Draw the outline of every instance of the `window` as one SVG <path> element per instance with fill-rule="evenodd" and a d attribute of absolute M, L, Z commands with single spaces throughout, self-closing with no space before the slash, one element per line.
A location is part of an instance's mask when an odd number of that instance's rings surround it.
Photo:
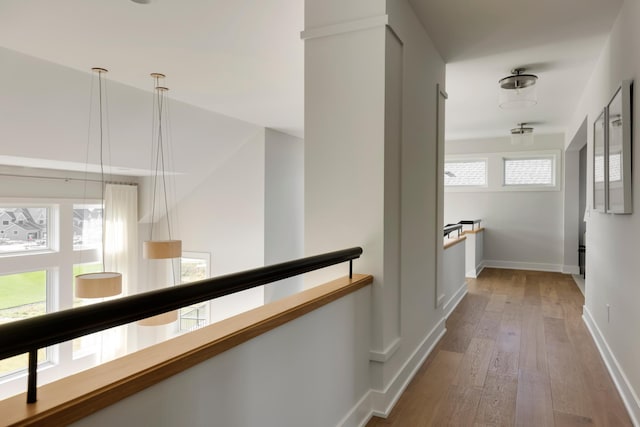
<path fill-rule="evenodd" d="M 444 186 L 486 186 L 487 182 L 487 164 L 486 160 L 472 160 L 468 161 L 449 161 L 445 162 L 445 167 Z"/>
<path fill-rule="evenodd" d="M 208 253 L 184 252 L 181 262 L 181 283 L 187 283 L 208 278 L 209 276 L 209 260 L 210 258 Z M 180 309 L 179 328 L 179 332 L 187 332 L 205 326 L 208 322 L 208 302 L 203 302 Z"/>
<path fill-rule="evenodd" d="M 6 237 L 0 238 L 0 254 L 4 254 L 35 251 L 40 251 L 49 249 L 48 235 L 48 229 L 47 225 L 49 216 L 49 208 L 45 207 L 26 207 L 0 207 L 0 218 L 3 218 L 0 227 L 1 234 Z M 40 218 L 37 222 L 35 218 Z"/>
<path fill-rule="evenodd" d="M 538 158 L 504 158 L 504 185 L 509 186 L 531 185 L 544 186 L 555 186 L 554 157 L 540 157 Z"/>
<path fill-rule="evenodd" d="M 40 315 L 47 312 L 47 273 L 43 270 L 0 276 L 0 323 L 7 323 Z M 27 368 L 28 354 L 22 354 L 0 361 L 0 376 L 7 375 Z M 47 360 L 47 353 L 45 349 L 40 349 L 38 353 L 38 360 L 40 364 Z"/>
<path fill-rule="evenodd" d="M 73 209 L 73 244 L 74 250 L 94 248 L 100 248 L 102 243 L 102 230 L 103 208 L 101 204 L 74 204 Z"/>

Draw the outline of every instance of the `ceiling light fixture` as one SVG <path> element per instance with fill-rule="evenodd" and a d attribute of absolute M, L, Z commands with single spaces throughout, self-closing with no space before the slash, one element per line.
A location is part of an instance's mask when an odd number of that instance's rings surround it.
<path fill-rule="evenodd" d="M 106 93 L 106 85 L 102 76 L 109 71 L 103 68 L 93 67 L 92 71 L 97 74 L 98 78 L 99 126 L 99 138 L 101 181 L 101 188 L 103 208 L 102 219 L 102 272 L 98 272 L 82 274 L 75 276 L 75 289 L 76 297 L 81 298 L 102 298 L 117 295 L 122 292 L 122 274 L 117 272 L 107 272 L 105 268 L 105 221 L 104 196 L 105 189 L 104 168 L 103 156 L 105 152 L 104 141 L 104 135 L 106 131 L 103 125 L 103 120 L 106 114 L 103 110 L 103 104 L 106 108 L 106 94 L 103 97 L 103 85 Z"/>
<path fill-rule="evenodd" d="M 526 69 L 521 67 L 512 70 L 512 75 L 503 78 L 499 80 L 500 91 L 499 96 L 499 107 L 503 109 L 521 108 L 533 106 L 537 104 L 537 97 L 536 84 L 538 77 L 532 74 L 525 74 Z"/>
<path fill-rule="evenodd" d="M 533 145 L 534 142 L 533 127 L 526 127 L 527 123 L 519 123 L 518 127 L 511 129 L 511 141 L 512 145 L 519 145 L 528 146 Z"/>
<path fill-rule="evenodd" d="M 167 174 L 164 165 L 169 161 L 168 138 L 168 120 L 166 112 L 167 106 L 166 92 L 170 89 L 159 85 L 160 80 L 166 76 L 158 72 L 150 74 L 154 80 L 155 86 L 154 107 L 157 114 L 157 131 L 152 154 L 152 163 L 155 163 L 155 172 L 152 185 L 153 187 L 151 213 L 150 238 L 143 243 L 143 258 L 148 259 L 168 259 L 181 257 L 182 249 L 182 240 L 173 240 L 169 212 Z M 162 190 L 164 213 L 167 227 L 168 240 L 154 240 L 153 235 L 156 216 L 156 198 L 160 186 Z"/>
<path fill-rule="evenodd" d="M 169 89 L 164 86 L 160 85 L 160 80 L 165 78 L 165 74 L 157 73 L 151 73 L 154 83 L 154 109 L 153 114 L 154 126 L 152 137 L 152 164 L 156 164 L 152 184 L 151 219 L 149 240 L 143 242 L 143 258 L 151 260 L 170 260 L 170 272 L 172 280 L 172 285 L 176 285 L 177 280 L 176 258 L 182 257 L 182 241 L 173 239 L 170 218 L 170 213 L 168 195 L 168 187 L 173 187 L 168 184 L 167 172 L 165 166 L 171 159 L 169 147 L 168 102 L 166 95 Z M 178 317 L 178 311 L 175 310 L 137 321 L 142 326 L 155 326 L 164 325 L 176 321 Z M 156 215 L 160 218 L 161 223 L 163 215 L 166 222 L 168 240 L 153 240 Z M 158 193 L 162 193 L 164 199 L 158 200 L 160 213 L 156 212 L 156 203 L 160 196 Z"/>

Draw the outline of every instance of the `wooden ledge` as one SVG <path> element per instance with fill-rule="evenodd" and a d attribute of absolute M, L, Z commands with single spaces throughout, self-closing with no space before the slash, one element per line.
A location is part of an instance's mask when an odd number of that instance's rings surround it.
<path fill-rule="evenodd" d="M 11 426 L 36 425 L 66 425 L 81 419 L 110 405 L 266 332 L 366 286 L 373 282 L 373 276 L 353 274 L 353 279 L 345 277 L 301 292 L 150 347 L 76 374 L 42 386 L 38 388 L 38 401 L 33 404 L 26 404 L 26 392 L 22 394 L 0 401 L 1 424 Z"/>
<path fill-rule="evenodd" d="M 483 232 L 485 229 L 486 228 L 482 227 L 474 230 L 467 230 L 463 231 L 462 235 L 467 234 L 476 234 L 480 232 Z"/>
<path fill-rule="evenodd" d="M 466 236 L 463 235 L 453 239 L 449 239 L 444 242 L 444 248 L 445 250 L 465 240 L 466 240 Z"/>

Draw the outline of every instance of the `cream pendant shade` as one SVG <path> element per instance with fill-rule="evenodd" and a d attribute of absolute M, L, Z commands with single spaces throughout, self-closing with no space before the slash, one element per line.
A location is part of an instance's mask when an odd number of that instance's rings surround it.
<path fill-rule="evenodd" d="M 176 321 L 178 317 L 178 310 L 168 312 L 158 315 L 154 316 L 140 320 L 137 323 L 142 326 L 156 326 L 165 325 Z"/>
<path fill-rule="evenodd" d="M 120 294 L 122 291 L 122 274 L 115 272 L 100 272 L 96 273 L 92 273 L 82 274 L 75 277 L 76 297 L 81 298 L 101 298 L 113 296 Z"/>
<path fill-rule="evenodd" d="M 170 240 L 156 241 L 150 240 L 143 242 L 143 257 L 146 259 L 163 259 L 178 258 L 182 256 L 182 240 Z"/>

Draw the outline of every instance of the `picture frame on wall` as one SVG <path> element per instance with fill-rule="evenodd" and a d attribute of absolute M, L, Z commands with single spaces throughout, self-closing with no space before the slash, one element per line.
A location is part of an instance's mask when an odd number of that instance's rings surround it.
<path fill-rule="evenodd" d="M 606 204 L 607 182 L 608 174 L 606 168 L 606 164 L 605 160 L 607 151 L 606 143 L 607 109 L 605 108 L 594 122 L 593 127 L 593 139 L 594 143 L 593 150 L 593 209 L 598 212 L 606 212 L 607 202 Z"/>
<path fill-rule="evenodd" d="M 633 81 L 627 80 L 620 85 L 606 108 L 606 150 L 607 154 L 605 167 L 606 173 L 606 212 L 617 214 L 630 214 L 633 210 L 632 195 L 632 138 L 632 101 Z"/>

